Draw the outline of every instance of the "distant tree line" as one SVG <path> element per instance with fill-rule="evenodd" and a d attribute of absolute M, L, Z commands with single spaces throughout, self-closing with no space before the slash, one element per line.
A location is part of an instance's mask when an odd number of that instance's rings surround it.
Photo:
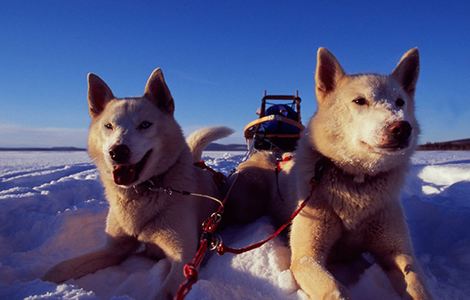
<path fill-rule="evenodd" d="M 212 143 L 208 145 L 205 150 L 210 151 L 245 151 L 247 150 L 247 146 L 243 144 L 224 144 Z"/>
<path fill-rule="evenodd" d="M 444 142 L 428 143 L 421 145 L 418 146 L 418 150 L 470 150 L 470 139 L 464 139 L 466 140 L 461 140 Z"/>
<path fill-rule="evenodd" d="M 85 148 L 71 147 L 47 147 L 49 148 L 43 147 L 0 147 L 0 151 L 21 151 L 25 152 L 30 151 L 39 151 L 54 152 L 56 151 L 61 152 L 82 151 L 86 151 L 86 149 Z"/>

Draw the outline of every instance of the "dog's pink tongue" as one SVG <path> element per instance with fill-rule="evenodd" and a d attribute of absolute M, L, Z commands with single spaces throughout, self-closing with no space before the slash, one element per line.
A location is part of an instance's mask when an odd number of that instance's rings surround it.
<path fill-rule="evenodd" d="M 129 185 L 136 181 L 137 180 L 136 171 L 134 166 L 118 166 L 114 168 L 113 173 L 114 182 L 119 185 Z"/>

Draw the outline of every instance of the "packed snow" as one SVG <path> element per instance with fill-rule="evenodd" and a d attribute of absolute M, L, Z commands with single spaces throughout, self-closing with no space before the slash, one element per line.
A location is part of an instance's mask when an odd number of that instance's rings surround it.
<path fill-rule="evenodd" d="M 152 299 L 158 290 L 168 263 L 165 259 L 158 262 L 136 255 L 129 258 L 120 265 L 101 270 L 80 279 L 57 285 L 40 279 L 47 269 L 56 263 L 98 248 L 104 243 L 104 224 L 107 206 L 97 172 L 85 152 L 0 152 L 0 299 Z M 470 152 L 417 152 L 412 159 L 413 164 L 402 193 L 402 198 L 417 256 L 426 275 L 429 286 L 436 299 L 469 299 L 470 292 Z M 251 252 L 236 256 L 229 254 L 222 256 L 211 254 L 201 268 L 199 280 L 186 299 L 307 299 L 306 295 L 298 288 L 289 269 L 290 251 L 284 238 L 279 238 Z M 362 274 L 358 280 L 349 284 L 353 299 L 398 299 L 385 275 L 377 264 L 372 263 Z M 269 218 L 265 217 L 249 225 L 229 228 L 222 232 L 225 242 L 233 246 L 242 246 L 266 237 L 274 230 Z M 230 172 L 243 157 L 243 153 L 205 152 L 205 158 L 208 164 L 225 173 Z"/>

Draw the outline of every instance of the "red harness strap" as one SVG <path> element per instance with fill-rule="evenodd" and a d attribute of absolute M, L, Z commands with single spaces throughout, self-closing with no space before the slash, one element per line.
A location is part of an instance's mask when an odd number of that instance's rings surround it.
<path fill-rule="evenodd" d="M 282 159 L 277 160 L 276 169 L 276 173 L 279 173 L 282 169 L 283 164 L 291 160 L 292 160 L 293 156 L 291 155 L 286 155 L 282 157 Z"/>
<path fill-rule="evenodd" d="M 285 201 L 281 193 L 279 183 L 279 175 L 282 170 L 282 168 L 283 164 L 284 164 L 292 159 L 294 157 L 291 155 L 286 155 L 281 158 L 282 159 L 277 159 L 277 163 L 275 168 L 275 172 L 276 184 L 277 193 L 281 201 L 281 202 L 285 202 Z"/>
<path fill-rule="evenodd" d="M 209 218 L 205 220 L 202 226 L 203 230 L 200 240 L 198 249 L 196 253 L 191 262 L 185 264 L 183 269 L 183 273 L 186 279 L 179 287 L 175 297 L 176 300 L 183 300 L 186 295 L 188 294 L 192 287 L 198 280 L 198 269 L 201 264 L 208 249 L 214 249 L 215 245 L 213 235 L 217 229 L 220 221 L 223 210 L 223 206 L 220 206 L 217 211 L 212 214 Z"/>
<path fill-rule="evenodd" d="M 218 227 L 222 217 L 224 206 L 222 205 L 204 221 L 202 225 L 202 232 L 199 243 L 199 247 L 191 262 L 185 264 L 183 268 L 183 273 L 186 279 L 179 287 L 175 297 L 176 300 L 183 300 L 184 298 L 189 292 L 198 279 L 198 269 L 202 262 L 207 251 L 208 250 L 214 250 L 218 244 L 218 240 L 214 234 Z M 222 173 L 218 172 L 206 165 L 204 161 L 201 161 L 193 164 L 196 166 L 208 170 L 213 176 L 215 183 L 220 187 L 224 185 L 226 178 Z M 225 197 L 222 202 L 224 205 L 236 180 L 234 180 Z"/>

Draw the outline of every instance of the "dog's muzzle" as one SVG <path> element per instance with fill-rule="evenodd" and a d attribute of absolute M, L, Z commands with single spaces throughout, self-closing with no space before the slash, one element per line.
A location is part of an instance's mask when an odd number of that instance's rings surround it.
<path fill-rule="evenodd" d="M 130 150 L 128 146 L 124 144 L 120 144 L 120 145 L 113 146 L 109 152 L 109 154 L 111 158 L 114 162 L 122 164 L 127 163 L 130 157 Z"/>
<path fill-rule="evenodd" d="M 412 127 L 410 123 L 406 121 L 397 121 L 392 123 L 386 128 L 385 132 L 385 136 L 383 141 L 380 146 L 380 148 L 390 150 L 397 150 L 402 149 L 408 147 L 410 138 L 412 131 Z"/>

